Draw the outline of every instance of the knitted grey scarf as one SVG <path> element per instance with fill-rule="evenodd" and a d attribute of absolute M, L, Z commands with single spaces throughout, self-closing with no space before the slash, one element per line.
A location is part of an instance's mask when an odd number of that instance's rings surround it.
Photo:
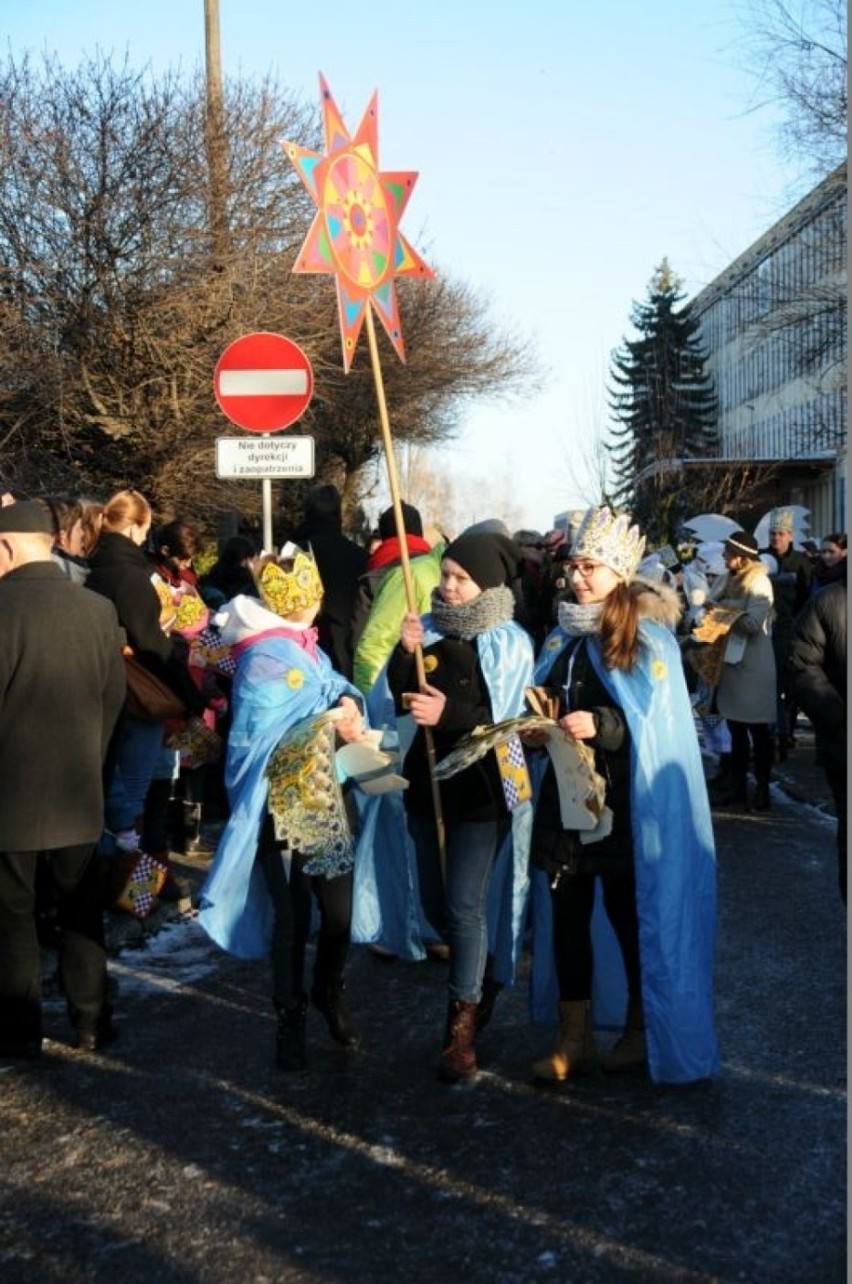
<path fill-rule="evenodd" d="M 603 604 L 599 602 L 595 603 L 582 604 L 571 601 L 561 601 L 558 605 L 558 624 L 569 636 L 586 636 L 599 631 L 601 613 Z"/>
<path fill-rule="evenodd" d="M 433 592 L 431 603 L 431 615 L 434 626 L 445 636 L 471 641 L 480 634 L 491 630 L 513 619 L 515 599 L 511 589 L 505 586 L 500 586 L 484 590 L 478 597 L 463 605 L 451 605 L 445 602 L 437 588 Z"/>

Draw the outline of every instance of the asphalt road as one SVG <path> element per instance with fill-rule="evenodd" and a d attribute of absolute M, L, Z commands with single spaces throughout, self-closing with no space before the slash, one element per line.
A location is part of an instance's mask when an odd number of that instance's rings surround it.
<path fill-rule="evenodd" d="M 712 1083 L 657 1090 L 640 1074 L 585 1079 L 548 1092 L 531 1085 L 528 1065 L 550 1045 L 549 1032 L 528 1026 L 523 983 L 503 998 L 480 1046 L 484 1071 L 472 1087 L 445 1088 L 433 1078 L 444 1009 L 445 970 L 439 963 L 385 964 L 356 949 L 350 970 L 350 1001 L 364 1032 L 364 1048 L 353 1056 L 333 1046 L 317 1013 L 309 1021 L 310 1074 L 285 1076 L 272 1065 L 273 1024 L 264 966 L 240 963 L 214 950 L 190 917 L 168 924 L 112 961 L 122 1038 L 106 1055 L 75 1053 L 58 996 L 48 1001 L 51 1039 L 40 1064 L 0 1063 L 0 1281 L 202 1284 L 362 1281 L 572 1282 L 671 1281 L 832 1284 L 846 1279 L 846 924 L 836 889 L 832 819 L 784 798 L 777 794 L 769 814 L 716 815 L 721 909 L 716 993 L 723 1071 Z"/>

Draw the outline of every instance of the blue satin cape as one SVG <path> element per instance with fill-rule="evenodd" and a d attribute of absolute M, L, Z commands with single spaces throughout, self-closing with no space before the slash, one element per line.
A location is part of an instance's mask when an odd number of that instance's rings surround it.
<path fill-rule="evenodd" d="M 285 638 L 268 636 L 249 643 L 239 657 L 232 692 L 233 721 L 228 739 L 225 778 L 231 813 L 220 839 L 209 874 L 201 889 L 199 923 L 221 948 L 243 959 L 267 958 L 271 945 L 274 911 L 261 870 L 255 862 L 261 825 L 266 813 L 267 796 L 266 763 L 282 737 L 297 722 L 319 714 L 336 705 L 342 695 L 351 694 L 360 705 L 363 701 L 361 693 L 337 672 L 321 650 L 313 660 L 299 645 Z"/>

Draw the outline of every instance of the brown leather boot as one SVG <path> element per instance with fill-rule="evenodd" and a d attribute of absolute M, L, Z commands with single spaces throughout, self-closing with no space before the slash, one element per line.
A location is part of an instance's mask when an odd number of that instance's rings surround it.
<path fill-rule="evenodd" d="M 447 1083 L 454 1083 L 471 1079 L 476 1073 L 477 1069 L 474 1044 L 477 1003 L 460 1000 L 451 1000 L 449 1004 L 443 1047 L 437 1073 L 440 1080 Z"/>
<path fill-rule="evenodd" d="M 477 1006 L 475 1027 L 477 1034 L 485 1029 L 492 1017 L 497 997 L 503 989 L 503 984 L 495 980 L 492 974 L 487 969 L 482 982 L 481 997 Z"/>
<path fill-rule="evenodd" d="M 606 1072 L 617 1072 L 645 1065 L 647 1061 L 647 1052 L 644 1015 L 640 998 L 629 998 L 627 1013 L 624 1031 L 611 1050 L 601 1058 L 602 1069 Z"/>
<path fill-rule="evenodd" d="M 555 1049 L 548 1057 L 536 1061 L 532 1066 L 533 1078 L 543 1082 L 561 1082 L 576 1074 L 588 1073 L 593 1070 L 596 1060 L 596 1051 L 593 1035 L 591 1004 L 589 1000 L 559 1002 L 559 1032 Z"/>

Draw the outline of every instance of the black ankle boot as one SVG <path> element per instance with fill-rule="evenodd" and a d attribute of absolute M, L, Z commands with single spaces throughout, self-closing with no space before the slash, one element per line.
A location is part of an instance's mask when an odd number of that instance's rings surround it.
<path fill-rule="evenodd" d="M 708 792 L 709 799 L 712 806 L 734 806 L 743 808 L 747 807 L 748 801 L 747 785 L 745 780 L 731 777 L 726 786 L 718 789 L 711 783 Z"/>
<path fill-rule="evenodd" d="M 764 781 L 758 781 L 756 787 L 753 797 L 753 806 L 756 811 L 761 811 L 770 809 L 771 805 L 771 798 L 769 784 Z"/>
<path fill-rule="evenodd" d="M 306 1035 L 307 1001 L 303 1000 L 294 1008 L 279 1008 L 277 1014 L 275 1061 L 278 1068 L 287 1071 L 301 1071 L 307 1069 Z"/>
<path fill-rule="evenodd" d="M 311 992 L 311 1000 L 316 1009 L 325 1017 L 331 1037 L 344 1047 L 354 1050 L 360 1046 L 361 1038 L 354 1024 L 343 994 L 344 986 L 342 980 L 331 984 L 314 983 Z"/>

